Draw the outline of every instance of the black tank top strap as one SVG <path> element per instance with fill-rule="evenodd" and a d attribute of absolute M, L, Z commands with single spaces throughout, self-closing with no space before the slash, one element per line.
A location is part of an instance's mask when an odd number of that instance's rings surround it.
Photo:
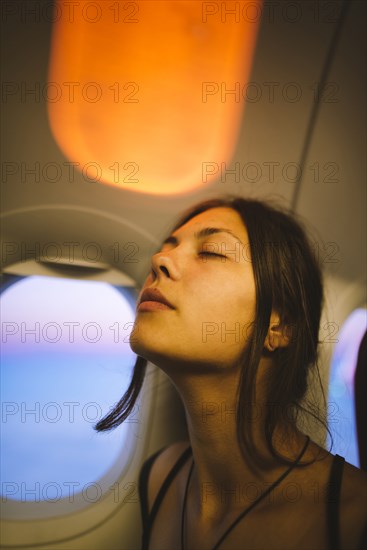
<path fill-rule="evenodd" d="M 340 532 L 339 511 L 341 487 L 343 471 L 345 460 L 344 458 L 337 454 L 336 454 L 333 461 L 330 474 L 327 498 L 327 518 L 329 538 L 329 546 L 330 550 L 340 550 Z"/>
<path fill-rule="evenodd" d="M 191 447 L 188 447 L 181 455 L 174 465 L 171 469 L 160 489 L 156 498 L 154 502 L 150 516 L 150 523 L 151 526 L 157 514 L 160 505 L 170 485 L 177 474 L 187 460 L 191 454 Z"/>
<path fill-rule="evenodd" d="M 365 550 L 367 547 L 367 523 L 366 521 L 362 535 L 361 542 L 360 540 L 359 550 Z"/>
<path fill-rule="evenodd" d="M 140 471 L 138 485 L 139 489 L 139 493 L 141 512 L 142 519 L 143 531 L 145 531 L 148 523 L 149 518 L 148 501 L 148 482 L 151 469 L 156 458 L 164 451 L 166 447 L 163 447 L 147 459 L 144 463 Z"/>
<path fill-rule="evenodd" d="M 174 478 L 187 460 L 191 454 L 191 447 L 188 447 L 180 456 L 167 475 L 161 487 L 153 504 L 150 514 L 148 508 L 148 495 L 147 497 L 149 475 L 154 462 L 159 454 L 161 454 L 166 447 L 165 447 L 149 458 L 143 465 L 139 478 L 139 492 L 141 503 L 141 509 L 143 528 L 142 550 L 146 550 L 148 547 L 150 535 L 153 523 L 163 499 Z"/>

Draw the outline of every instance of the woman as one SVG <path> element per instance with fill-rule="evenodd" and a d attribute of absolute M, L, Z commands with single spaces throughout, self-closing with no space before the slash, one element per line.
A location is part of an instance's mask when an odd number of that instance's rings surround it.
<path fill-rule="evenodd" d="M 131 345 L 138 357 L 132 382 L 124 397 L 111 413 L 97 425 L 97 430 L 111 429 L 127 417 L 140 391 L 147 359 L 164 370 L 176 386 L 185 408 L 189 442 L 178 442 L 158 452 L 144 464 L 139 480 L 144 531 L 143 549 L 233 549 L 359 549 L 366 543 L 366 475 L 362 471 L 334 456 L 309 439 L 297 426 L 297 415 L 304 407 L 303 401 L 312 369 L 316 369 L 318 335 L 322 301 L 322 287 L 320 270 L 301 225 L 290 216 L 260 201 L 229 197 L 206 201 L 196 206 L 179 221 L 159 252 L 153 256 L 151 271 L 140 294 Z"/>

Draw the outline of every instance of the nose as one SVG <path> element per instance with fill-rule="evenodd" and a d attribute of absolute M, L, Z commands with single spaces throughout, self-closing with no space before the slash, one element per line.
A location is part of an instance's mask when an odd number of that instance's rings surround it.
<path fill-rule="evenodd" d="M 152 262 L 151 260 L 153 278 L 167 278 L 176 280 L 180 279 L 178 269 L 176 265 L 173 260 L 168 253 L 160 253 L 162 252 L 152 255 Z"/>

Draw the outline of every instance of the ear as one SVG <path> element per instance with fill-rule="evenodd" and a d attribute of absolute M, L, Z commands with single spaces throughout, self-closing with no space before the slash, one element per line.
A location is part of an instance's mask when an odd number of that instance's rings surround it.
<path fill-rule="evenodd" d="M 282 323 L 280 318 L 277 312 L 272 311 L 270 321 L 270 323 L 267 335 L 265 339 L 264 346 L 268 351 L 272 352 L 279 348 L 288 346 L 290 342 L 291 338 L 291 329 L 286 324 Z"/>

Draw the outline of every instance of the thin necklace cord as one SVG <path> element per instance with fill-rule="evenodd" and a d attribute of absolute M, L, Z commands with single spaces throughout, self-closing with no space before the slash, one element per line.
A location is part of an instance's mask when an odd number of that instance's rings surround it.
<path fill-rule="evenodd" d="M 240 514 L 232 523 L 220 538 L 213 548 L 212 550 L 217 550 L 221 543 L 242 519 L 261 501 L 286 478 L 297 465 L 302 458 L 306 451 L 310 441 L 309 435 L 307 437 L 306 442 L 300 454 L 295 462 L 256 500 L 248 507 L 243 511 Z M 186 485 L 183 503 L 181 523 L 181 550 L 184 550 L 184 538 L 185 518 L 188 490 L 190 481 L 192 474 L 194 465 L 194 461 L 192 461 Z"/>

